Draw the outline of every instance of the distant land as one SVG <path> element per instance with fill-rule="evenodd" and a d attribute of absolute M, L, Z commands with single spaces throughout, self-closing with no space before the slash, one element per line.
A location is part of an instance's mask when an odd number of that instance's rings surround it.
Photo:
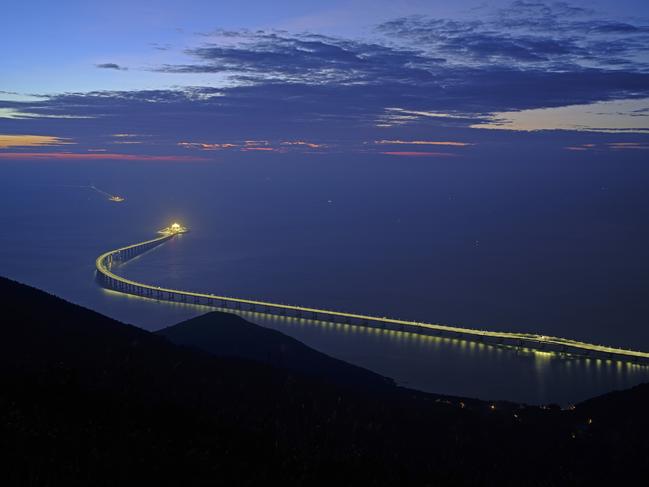
<path fill-rule="evenodd" d="M 0 277 L 2 311 L 0 351 L 0 443 L 2 485 L 259 485 L 263 484 L 304 485 L 624 485 L 649 474 L 649 439 L 643 434 L 648 428 L 649 388 L 647 384 L 597 397 L 564 410 L 552 405 L 535 406 L 433 395 L 398 387 L 389 379 L 324 355 L 283 334 L 249 323 L 238 316 L 214 312 L 153 333 L 116 321 L 33 288 Z"/>

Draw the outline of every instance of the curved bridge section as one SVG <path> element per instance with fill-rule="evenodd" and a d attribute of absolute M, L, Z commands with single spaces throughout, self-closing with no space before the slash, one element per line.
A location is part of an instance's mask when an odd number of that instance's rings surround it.
<path fill-rule="evenodd" d="M 443 336 L 487 343 L 519 347 L 524 347 L 543 352 L 572 354 L 590 357 L 649 364 L 649 353 L 587 343 L 564 338 L 524 333 L 500 332 L 410 321 L 291 305 L 165 288 L 133 281 L 119 276 L 112 271 L 115 266 L 163 243 L 186 231 L 170 228 L 163 231 L 160 237 L 107 252 L 97 258 L 96 265 L 98 279 L 104 287 L 119 292 L 157 300 L 209 306 L 215 308 L 257 312 L 265 314 L 309 319 L 326 322 L 338 322 L 371 327 L 386 328 L 428 335 Z"/>

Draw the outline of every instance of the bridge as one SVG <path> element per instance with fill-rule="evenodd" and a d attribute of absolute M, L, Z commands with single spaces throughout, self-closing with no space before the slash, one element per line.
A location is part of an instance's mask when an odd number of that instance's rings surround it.
<path fill-rule="evenodd" d="M 583 342 L 566 338 L 527 333 L 493 331 L 411 321 L 375 316 L 269 302 L 265 301 L 186 291 L 155 286 L 127 279 L 114 273 L 113 268 L 187 231 L 184 227 L 175 223 L 169 227 L 159 232 L 160 236 L 143 242 L 133 244 L 103 253 L 96 260 L 97 277 L 102 286 L 115 291 L 160 301 L 166 301 L 200 305 L 235 311 L 249 311 L 272 315 L 302 318 L 331 323 L 342 322 L 347 324 L 390 329 L 428 335 L 443 336 L 499 345 L 528 348 L 537 351 L 566 354 L 644 364 L 649 364 L 649 353 Z"/>

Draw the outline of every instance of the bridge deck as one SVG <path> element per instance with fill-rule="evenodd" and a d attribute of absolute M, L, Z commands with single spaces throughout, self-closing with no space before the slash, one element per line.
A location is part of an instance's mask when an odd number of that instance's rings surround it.
<path fill-rule="evenodd" d="M 120 292 L 158 300 L 187 303 L 223 308 L 252 311 L 273 315 L 302 317 L 320 321 L 333 322 L 340 319 L 345 323 L 376 327 L 386 327 L 423 334 L 447 335 L 470 340 L 508 345 L 529 347 L 536 350 L 562 352 L 640 363 L 649 363 L 649 353 L 588 343 L 565 338 L 526 333 L 502 332 L 410 321 L 277 303 L 165 288 L 133 281 L 117 275 L 110 270 L 115 262 L 124 262 L 149 249 L 159 245 L 173 238 L 177 235 L 172 233 L 107 252 L 97 258 L 96 267 L 100 281 L 104 287 Z"/>

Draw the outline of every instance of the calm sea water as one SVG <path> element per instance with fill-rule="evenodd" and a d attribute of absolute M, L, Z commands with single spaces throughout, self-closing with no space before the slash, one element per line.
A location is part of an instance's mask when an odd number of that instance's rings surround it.
<path fill-rule="evenodd" d="M 208 164 L 172 165 L 106 163 L 2 163 L 0 273 L 145 329 L 155 330 L 203 312 L 204 308 L 152 302 L 104 291 L 94 282 L 94 260 L 100 252 L 151 237 L 173 219 L 188 225 L 192 231 L 121 267 L 120 273 L 131 278 L 170 287 L 402 318 L 501 330 L 532 331 L 649 351 L 649 230 L 649 169 L 636 163 L 604 160 L 568 164 L 512 158 L 486 165 L 479 160 L 428 161 L 352 161 L 318 156 L 312 160 L 254 159 Z M 326 353 L 382 373 L 407 386 L 438 393 L 539 403 L 568 403 L 649 380 L 649 368 L 595 360 L 569 359 L 405 333 L 382 332 L 358 327 L 248 316 L 251 320 L 281 330 Z M 91 184 L 128 198 L 123 204 L 112 203 L 82 186 Z"/>

